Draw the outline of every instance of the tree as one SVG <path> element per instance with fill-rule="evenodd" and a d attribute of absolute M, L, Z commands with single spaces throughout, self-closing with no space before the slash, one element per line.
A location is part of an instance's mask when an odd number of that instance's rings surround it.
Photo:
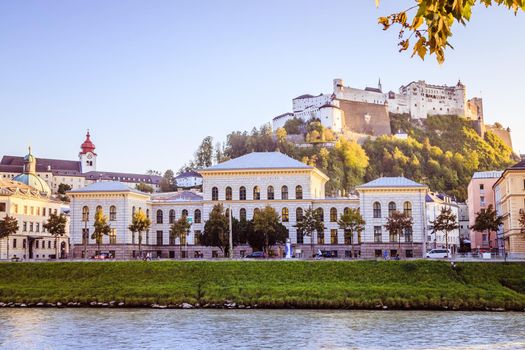
<path fill-rule="evenodd" d="M 412 217 L 398 211 L 394 211 L 387 219 L 387 223 L 384 226 L 390 235 L 397 235 L 398 239 L 398 246 L 399 244 L 398 255 L 401 250 L 401 236 L 404 230 L 411 230 L 413 225 L 413 221 Z"/>
<path fill-rule="evenodd" d="M 503 217 L 498 215 L 492 204 L 491 204 L 486 208 L 482 208 L 477 214 L 476 212 L 475 223 L 470 228 L 479 232 L 486 232 L 489 244 L 489 248 L 491 248 L 491 232 L 497 232 L 500 226 L 503 222 Z"/>
<path fill-rule="evenodd" d="M 160 188 L 162 192 L 170 192 L 175 190 L 175 184 L 174 173 L 171 169 L 167 169 L 162 178 L 160 184 Z"/>
<path fill-rule="evenodd" d="M 102 209 L 98 209 L 95 215 L 94 226 L 94 230 L 91 239 L 95 239 L 98 247 L 98 254 L 100 254 L 100 248 L 104 235 L 109 235 L 111 228 L 107 221 L 107 216 L 103 214 Z"/>
<path fill-rule="evenodd" d="M 229 225 L 228 218 L 224 210 L 223 205 L 219 203 L 213 206 L 208 222 L 206 221 L 203 234 L 201 236 L 201 243 L 206 246 L 214 246 L 219 248 L 223 252 L 225 257 L 229 255 Z M 235 239 L 234 241 L 234 247 L 235 245 Z"/>
<path fill-rule="evenodd" d="M 150 169 L 146 171 L 146 175 L 161 176 L 162 176 L 161 172 L 157 170 Z"/>
<path fill-rule="evenodd" d="M 7 251 L 7 258 L 9 258 L 9 236 L 15 234 L 18 230 L 19 228 L 17 219 L 15 217 L 9 216 L 6 214 L 5 218 L 0 220 L 0 239 L 5 238 L 6 238 L 7 244 L 6 243 Z"/>
<path fill-rule="evenodd" d="M 295 117 L 286 121 L 283 128 L 284 128 L 287 133 L 288 134 L 292 135 L 293 134 L 295 135 L 303 133 L 305 129 L 305 123 L 303 119 L 301 118 Z"/>
<path fill-rule="evenodd" d="M 195 166 L 198 168 L 205 168 L 209 167 L 213 164 L 212 159 L 213 161 L 213 138 L 210 136 L 206 136 L 203 140 L 195 153 Z"/>
<path fill-rule="evenodd" d="M 49 216 L 47 223 L 44 224 L 43 227 L 46 230 L 55 238 L 55 259 L 58 259 L 58 246 L 57 242 L 59 237 L 61 237 L 66 234 L 67 217 L 61 213 L 59 215 L 52 213 Z"/>
<path fill-rule="evenodd" d="M 429 53 L 430 55 L 434 54 L 439 63 L 443 63 L 445 59 L 445 54 L 444 52 L 447 47 L 453 48 L 448 39 L 452 36 L 452 26 L 456 22 L 465 26 L 471 17 L 473 7 L 477 4 L 482 4 L 488 7 L 494 4 L 502 5 L 510 9 L 516 14 L 521 10 L 525 12 L 525 1 L 520 0 L 416 0 L 416 5 L 404 10 L 378 19 L 379 24 L 383 25 L 383 29 L 386 30 L 395 24 L 400 25 L 399 38 L 400 52 L 408 49 L 410 45 L 410 39 L 414 36 L 416 41 L 413 47 L 412 57 L 417 54 L 422 60 Z M 416 12 L 412 17 L 408 14 L 411 10 Z M 380 0 L 376 0 L 376 6 L 379 5 Z"/>
<path fill-rule="evenodd" d="M 310 237 L 310 242 L 312 254 L 314 257 L 314 232 L 317 232 L 317 234 L 324 234 L 325 227 L 323 222 L 319 216 L 317 211 L 315 211 L 311 208 L 306 209 L 303 216 L 302 220 L 297 222 L 296 226 L 297 230 L 302 232 L 306 236 Z"/>
<path fill-rule="evenodd" d="M 279 243 L 281 244 L 285 243 L 287 236 L 287 231 L 280 221 L 280 217 L 273 207 L 267 206 L 261 210 L 254 213 L 253 222 L 253 234 L 248 239 L 252 248 L 255 246 L 261 247 L 267 255 L 269 247 Z M 259 244 L 262 243 L 262 246 Z"/>
<path fill-rule="evenodd" d="M 151 224 L 151 220 L 147 216 L 140 208 L 138 211 L 134 213 L 132 219 L 132 223 L 127 227 L 133 234 L 138 233 L 139 253 L 139 257 L 142 257 L 141 242 L 142 244 L 142 232 L 146 231 L 150 228 Z"/>
<path fill-rule="evenodd" d="M 439 232 L 445 232 L 446 249 L 449 250 L 448 239 L 448 233 L 459 228 L 456 215 L 452 213 L 452 209 L 449 207 L 442 207 L 440 213 L 435 220 L 431 221 L 432 231 L 435 235 Z"/>
<path fill-rule="evenodd" d="M 170 228 L 170 236 L 171 236 L 173 240 L 179 238 L 179 243 L 180 257 L 182 257 L 182 245 L 183 237 L 186 237 L 189 233 L 189 232 L 191 225 L 188 221 L 186 216 L 182 216 L 172 224 Z"/>
<path fill-rule="evenodd" d="M 59 199 L 64 202 L 69 202 L 69 197 L 65 193 L 73 188 L 70 185 L 62 183 L 60 183 L 57 191 Z"/>
<path fill-rule="evenodd" d="M 137 183 L 135 187 L 136 189 L 142 192 L 148 193 L 152 193 L 154 192 L 154 188 L 150 185 L 143 183 Z"/>
<path fill-rule="evenodd" d="M 361 214 L 360 213 L 359 209 L 351 208 L 339 217 L 338 223 L 339 227 L 344 230 L 345 238 L 350 238 L 350 243 L 352 246 L 352 256 L 354 256 L 354 242 L 353 237 L 356 232 L 359 234 L 363 231 L 366 223 Z"/>

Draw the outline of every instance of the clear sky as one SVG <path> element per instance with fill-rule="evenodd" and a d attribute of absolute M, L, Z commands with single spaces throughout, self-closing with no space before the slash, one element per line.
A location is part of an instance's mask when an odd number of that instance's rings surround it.
<path fill-rule="evenodd" d="M 525 17 L 523 13 L 516 16 L 502 8 L 477 7 L 467 28 L 457 26 L 452 42 L 456 50 L 448 50 L 446 62 L 440 67 L 432 57 L 422 61 L 397 52 L 396 30 L 382 32 L 376 17 L 410 6 L 414 1 L 382 0 L 378 10 L 372 0 L 362 0 L 166 1 L 58 0 L 18 1 L 0 0 L 0 154 L 25 155 L 29 143 L 37 157 L 76 159 L 87 127 L 97 148 L 99 170 L 143 172 L 147 169 L 177 169 L 190 158 L 203 137 L 210 135 L 221 142 L 232 130 L 248 130 L 271 120 L 274 116 L 291 110 L 291 98 L 306 93 L 331 92 L 333 78 L 343 78 L 346 84 L 355 87 L 375 86 L 380 76 L 384 90 L 396 90 L 402 84 L 421 79 L 434 84 L 455 84 L 459 77 L 467 86 L 469 97 L 482 95 L 487 123 L 497 121 L 511 128 L 516 151 L 525 152 L 525 125 L 523 87 L 525 76 Z"/>

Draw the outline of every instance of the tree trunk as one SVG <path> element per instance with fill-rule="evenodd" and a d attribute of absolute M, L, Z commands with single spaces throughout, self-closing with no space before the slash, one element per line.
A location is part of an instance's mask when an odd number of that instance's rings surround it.
<path fill-rule="evenodd" d="M 142 238 L 141 231 L 138 232 L 139 249 L 139 258 L 142 259 L 142 255 L 141 244 Z"/>
<path fill-rule="evenodd" d="M 350 240 L 352 256 L 352 259 L 354 259 L 355 255 L 354 248 L 353 231 L 350 231 Z"/>
<path fill-rule="evenodd" d="M 7 244 L 7 249 L 6 247 L 7 255 L 7 259 L 9 259 L 9 236 L 10 235 L 6 236 Z"/>
<path fill-rule="evenodd" d="M 315 257 L 314 250 L 314 240 L 313 231 L 310 235 L 310 240 L 311 242 L 310 241 L 312 256 L 313 259 Z"/>
<path fill-rule="evenodd" d="M 447 251 L 447 257 L 450 258 L 449 254 L 448 241 L 448 231 L 445 231 L 446 246 L 445 248 Z"/>
<path fill-rule="evenodd" d="M 58 241 L 57 243 L 58 238 L 59 237 L 55 236 L 55 260 L 58 260 Z"/>
<path fill-rule="evenodd" d="M 402 232 L 401 230 L 398 234 L 398 250 L 397 254 L 396 259 L 398 255 L 399 256 L 400 256 L 401 248 L 401 236 Z"/>

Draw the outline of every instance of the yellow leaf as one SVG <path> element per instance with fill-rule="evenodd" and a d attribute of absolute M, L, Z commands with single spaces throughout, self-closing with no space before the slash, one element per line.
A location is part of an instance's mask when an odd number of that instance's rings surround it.
<path fill-rule="evenodd" d="M 419 16 L 415 16 L 417 17 L 414 17 L 412 25 L 412 29 L 416 29 L 420 26 L 422 25 L 423 21 L 423 17 Z"/>

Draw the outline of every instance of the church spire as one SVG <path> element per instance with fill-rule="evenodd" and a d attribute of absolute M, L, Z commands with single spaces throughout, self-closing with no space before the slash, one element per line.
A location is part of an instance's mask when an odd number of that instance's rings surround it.
<path fill-rule="evenodd" d="M 378 84 L 378 88 L 382 93 L 382 87 L 381 80 L 379 77 Z"/>
<path fill-rule="evenodd" d="M 31 150 L 31 146 L 29 146 L 28 149 L 28 153 L 24 158 L 24 173 L 29 174 L 35 174 L 36 172 L 36 158 L 32 155 Z"/>

